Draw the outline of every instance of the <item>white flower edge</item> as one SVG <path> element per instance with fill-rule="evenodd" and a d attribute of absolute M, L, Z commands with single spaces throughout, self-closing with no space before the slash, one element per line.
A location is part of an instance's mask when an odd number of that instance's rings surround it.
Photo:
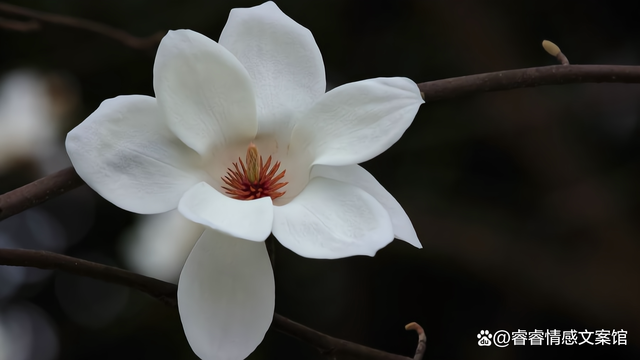
<path fill-rule="evenodd" d="M 422 246 L 418 238 L 410 219 L 402 207 L 394 197 L 367 171 L 359 165 L 341 166 L 334 166 L 316 165 L 312 168 L 311 175 L 313 177 L 320 176 L 352 184 L 362 189 L 374 197 L 385 209 L 389 214 L 392 224 L 395 238 L 402 240 L 420 249 Z"/>
<path fill-rule="evenodd" d="M 65 144 L 70 158 L 77 173 L 94 190 L 103 197 L 119 207 L 129 211 L 144 214 L 160 213 L 175 209 L 185 191 L 200 181 L 204 174 L 197 167 L 199 160 L 199 155 L 179 141 L 165 123 L 163 113 L 158 109 L 156 99 L 148 96 L 136 95 L 128 95 L 106 100 L 85 120 L 68 133 Z"/>
<path fill-rule="evenodd" d="M 410 125 L 423 101 L 418 87 L 412 80 L 400 77 L 393 78 L 376 78 L 345 84 L 326 93 L 306 111 L 300 113 L 291 136 L 290 151 L 314 156 L 313 165 L 331 165 L 335 166 L 352 165 L 367 161 L 387 150 L 398 140 Z"/>
<path fill-rule="evenodd" d="M 255 91 L 260 133 L 276 136 L 279 143 L 288 142 L 293 122 L 290 113 L 306 109 L 325 93 L 326 87 L 324 63 L 319 49 L 310 31 L 293 20 L 281 11 L 273 2 L 270 1 L 258 6 L 244 9 L 233 9 L 220 36 L 219 43 L 231 52 L 242 64 L 249 74 Z"/>
<path fill-rule="evenodd" d="M 223 46 L 203 35 L 189 30 L 170 31 L 162 40 L 156 55 L 153 72 L 154 89 L 159 107 L 165 116 L 168 126 L 179 139 L 203 156 L 209 155 L 213 145 L 220 146 L 230 145 L 228 140 L 237 141 L 244 140 L 248 142 L 255 137 L 258 125 L 256 115 L 255 96 L 249 75 L 241 63 Z"/>
<path fill-rule="evenodd" d="M 273 205 L 270 197 L 265 197 L 249 201 L 236 200 L 224 195 L 205 182 L 202 182 L 193 186 L 184 194 L 179 203 L 178 210 L 188 219 L 229 235 L 252 241 L 264 241 L 269 235 L 271 231 L 273 218 Z"/>
<path fill-rule="evenodd" d="M 374 256 L 376 252 L 394 239 L 391 221 L 388 213 L 374 197 L 354 185 L 322 177 L 314 177 L 299 195 L 288 204 L 274 208 L 273 234 L 284 246 L 302 256 L 310 258 L 332 259 L 358 255 Z"/>

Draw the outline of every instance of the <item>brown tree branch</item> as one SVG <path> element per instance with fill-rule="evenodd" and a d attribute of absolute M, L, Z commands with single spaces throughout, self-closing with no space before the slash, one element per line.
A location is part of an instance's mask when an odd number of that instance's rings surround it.
<path fill-rule="evenodd" d="M 15 249 L 0 249 L 0 265 L 31 267 L 43 269 L 60 270 L 86 277 L 92 278 L 133 288 L 146 293 L 155 298 L 170 306 L 177 306 L 177 289 L 176 285 L 121 269 L 76 258 L 46 251 Z"/>
<path fill-rule="evenodd" d="M 50 199 L 83 185 L 84 181 L 79 177 L 72 166 L 67 168 L 6 193 L 0 196 L 0 221 L 40 204 Z"/>
<path fill-rule="evenodd" d="M 335 338 L 324 334 L 292 321 L 276 313 L 273 320 L 272 326 L 277 330 L 290 336 L 312 345 L 322 354 L 333 359 L 368 359 L 391 360 L 411 360 L 411 358 L 399 355 L 388 353 L 344 340 Z"/>
<path fill-rule="evenodd" d="M 9 14 L 21 16 L 52 24 L 61 25 L 91 31 L 116 40 L 131 48 L 139 50 L 148 50 L 155 49 L 166 32 L 158 32 L 148 37 L 141 38 L 133 36 L 122 30 L 106 25 L 88 20 L 61 15 L 46 13 L 10 4 L 0 2 L 0 11 Z M 26 31 L 23 29 L 17 29 L 15 27 L 2 26 L 13 30 Z M 35 30 L 33 27 L 28 30 Z"/>
<path fill-rule="evenodd" d="M 41 29 L 41 25 L 38 21 L 34 20 L 22 21 L 8 19 L 0 17 L 0 28 L 4 28 L 10 30 L 22 32 L 27 32 L 36 31 Z"/>
<path fill-rule="evenodd" d="M 569 65 L 568 59 L 558 50 L 558 59 L 564 66 L 557 66 L 539 67 L 504 71 L 466 76 L 426 82 L 417 85 L 424 94 L 426 100 L 431 101 L 448 99 L 480 92 L 507 90 L 518 88 L 575 83 L 640 83 L 640 67 L 636 66 L 604 65 Z M 133 36 L 122 30 L 106 25 L 88 20 L 61 15 L 47 13 L 0 2 L 0 12 L 26 17 L 45 22 L 87 30 L 115 39 L 134 49 L 147 50 L 155 48 L 166 32 L 158 32 L 151 36 L 143 38 Z M 0 27 L 21 31 L 29 31 L 39 29 L 38 23 L 27 22 L 23 23 L 2 19 Z"/>
<path fill-rule="evenodd" d="M 126 286 L 144 292 L 170 306 L 177 307 L 177 286 L 173 284 L 117 268 L 46 251 L 15 249 L 0 249 L 0 265 L 20 266 L 59 270 L 108 282 Z M 385 360 L 411 360 L 411 358 L 385 352 L 340 339 L 334 338 L 302 325 L 276 313 L 273 317 L 272 328 L 314 346 L 322 354 L 335 358 Z"/>
<path fill-rule="evenodd" d="M 449 99 L 484 92 L 498 91 L 547 85 L 559 85 L 579 83 L 640 83 L 640 66 L 604 65 L 555 65 L 549 66 L 511 70 L 465 76 L 420 83 L 418 86 L 427 102 Z"/>

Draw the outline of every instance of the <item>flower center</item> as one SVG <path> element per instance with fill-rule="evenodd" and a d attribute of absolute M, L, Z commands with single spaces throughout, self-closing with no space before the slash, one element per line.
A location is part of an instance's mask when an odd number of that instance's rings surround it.
<path fill-rule="evenodd" d="M 268 196 L 273 200 L 284 195 L 286 191 L 277 191 L 289 183 L 287 182 L 278 182 L 285 176 L 286 170 L 281 171 L 277 176 L 276 174 L 281 166 L 278 160 L 271 168 L 272 156 L 267 159 L 266 163 L 263 163 L 263 158 L 259 154 L 256 146 L 252 142 L 247 149 L 246 158 L 246 164 L 239 158 L 240 167 L 234 161 L 233 166 L 235 170 L 228 168 L 226 176 L 220 177 L 226 185 L 222 187 L 228 195 L 235 199 L 244 200 L 249 200 L 256 199 Z"/>

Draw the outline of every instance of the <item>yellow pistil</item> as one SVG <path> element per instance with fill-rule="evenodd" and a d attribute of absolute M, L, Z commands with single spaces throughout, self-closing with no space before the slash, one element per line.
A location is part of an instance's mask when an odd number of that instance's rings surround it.
<path fill-rule="evenodd" d="M 255 184 L 258 180 L 260 169 L 258 160 L 259 158 L 259 154 L 256 146 L 252 142 L 247 149 L 246 157 L 247 173 L 247 178 L 251 184 Z"/>

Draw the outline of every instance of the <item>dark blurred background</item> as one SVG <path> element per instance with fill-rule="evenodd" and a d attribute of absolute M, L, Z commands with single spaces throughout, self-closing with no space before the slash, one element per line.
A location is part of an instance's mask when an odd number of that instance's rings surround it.
<path fill-rule="evenodd" d="M 330 335 L 394 353 L 413 356 L 417 335 L 402 328 L 414 320 L 424 327 L 428 337 L 425 359 L 640 359 L 640 223 L 640 129 L 640 85 L 580 84 L 482 94 L 423 105 L 410 129 L 390 150 L 363 165 L 397 198 L 411 218 L 424 247 L 421 251 L 397 240 L 374 256 L 325 261 L 301 258 L 278 244 L 276 262 L 276 312 Z M 634 2 L 571 1 L 305 1 L 281 0 L 276 3 L 289 16 L 312 31 L 325 59 L 328 87 L 379 76 L 405 76 L 419 82 L 492 71 L 557 64 L 539 45 L 544 38 L 556 42 L 573 64 L 640 64 L 640 24 Z M 0 359 L 48 360 L 111 359 L 196 359 L 185 340 L 177 312 L 136 291 L 58 272 L 0 267 Z M 0 192 L 8 191 L 68 165 L 63 147 L 64 135 L 108 98 L 123 94 L 152 94 L 153 51 L 133 50 L 110 38 L 78 29 L 46 24 L 38 31 L 26 33 L 0 29 L 0 73 L 6 77 L 26 76 L 19 80 L 45 111 L 33 115 L 33 129 L 13 136 L 21 110 L 0 110 L 0 146 L 21 137 L 35 144 L 0 164 Z M 149 264 L 149 259 L 164 256 L 171 245 L 154 250 L 153 243 L 135 243 L 149 233 L 158 235 L 160 223 L 124 212 L 85 187 L 0 223 L 0 246 L 45 249 L 152 274 L 171 280 L 177 270 L 167 270 L 168 265 Z M 143 37 L 167 29 L 190 28 L 217 40 L 231 8 L 259 5 L 261 1 L 75 0 L 11 1 L 36 10 L 95 20 Z M 482 330 L 627 330 L 628 345 L 586 345 L 479 347 L 477 335 Z M 250 359 L 321 359 L 312 347 L 272 330 Z M 46 150 L 31 151 L 47 142 Z M 46 128 L 47 134 L 28 137 Z"/>

